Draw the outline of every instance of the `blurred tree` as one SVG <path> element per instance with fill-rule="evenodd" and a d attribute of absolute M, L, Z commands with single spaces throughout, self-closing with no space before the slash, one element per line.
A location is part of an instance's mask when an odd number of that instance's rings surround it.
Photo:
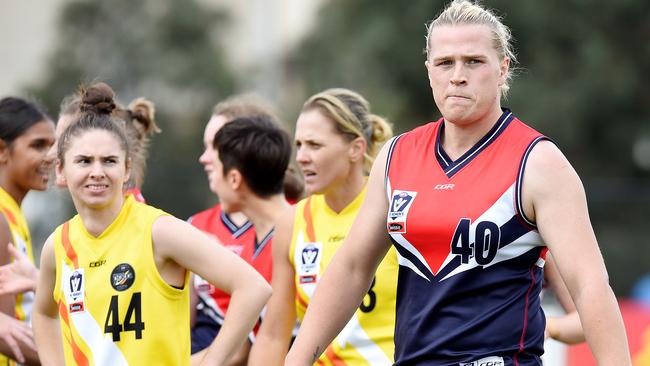
<path fill-rule="evenodd" d="M 626 293 L 635 277 L 648 270 L 647 260 L 650 256 L 650 244 L 643 229 L 650 219 L 647 208 L 650 203 L 650 173 L 633 160 L 633 147 L 640 138 L 650 139 L 650 93 L 646 87 L 650 58 L 650 2 L 643 0 L 625 0 L 595 4 L 591 1 L 579 0 L 537 2 L 494 0 L 483 3 L 495 9 L 512 29 L 520 65 L 512 86 L 510 97 L 502 104 L 511 108 L 519 117 L 555 140 L 583 177 L 589 198 L 593 222 L 610 269 L 615 289 L 620 293 Z M 298 106 L 308 96 L 324 88 L 340 86 L 356 89 L 368 98 L 377 113 L 389 116 L 399 133 L 438 117 L 424 68 L 425 24 L 436 16 L 447 2 L 438 0 L 400 1 L 359 0 L 355 1 L 331 0 L 323 7 L 312 34 L 287 60 L 286 73 L 294 104 Z"/>
<path fill-rule="evenodd" d="M 203 127 L 215 102 L 233 92 L 234 80 L 224 62 L 223 52 L 217 42 L 216 33 L 227 20 L 225 15 L 194 1 L 168 0 L 147 0 L 141 1 L 115 0 L 110 2 L 72 1 L 64 6 L 59 22 L 58 41 L 49 62 L 49 73 L 40 84 L 32 86 L 30 91 L 53 111 L 57 111 L 63 97 L 76 91 L 80 83 L 106 81 L 115 89 L 119 101 L 125 104 L 142 95 L 156 104 L 156 117 L 164 133 L 153 137 L 148 166 L 148 172 L 143 190 L 148 201 L 182 218 L 207 206 L 208 190 L 205 175 L 197 160 L 202 148 Z"/>

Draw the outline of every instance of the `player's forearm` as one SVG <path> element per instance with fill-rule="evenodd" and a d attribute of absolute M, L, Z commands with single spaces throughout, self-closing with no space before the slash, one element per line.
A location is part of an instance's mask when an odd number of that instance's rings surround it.
<path fill-rule="evenodd" d="M 583 288 L 575 302 L 579 312 L 587 341 L 599 366 L 612 365 L 632 365 L 624 325 L 616 299 L 609 285 L 589 284 Z"/>
<path fill-rule="evenodd" d="M 269 334 L 262 334 L 262 329 L 257 336 L 249 357 L 248 366 L 279 366 L 283 365 L 289 347 L 290 339 L 290 333 L 288 337 L 275 337 Z"/>
<path fill-rule="evenodd" d="M 228 311 L 225 318 L 224 323 L 220 331 L 208 350 L 201 364 L 204 365 L 218 365 L 225 364 L 235 353 L 242 345 L 255 324 L 263 307 L 270 296 L 271 292 L 270 286 L 262 279 L 262 283 L 241 288 L 236 290 L 232 293 Z"/>
<path fill-rule="evenodd" d="M 34 312 L 32 325 L 33 325 L 34 336 L 39 354 L 41 357 L 41 364 L 44 366 L 61 366 L 65 365 L 63 350 L 63 346 L 60 334 L 60 327 L 58 318 L 52 318 L 38 312 Z"/>
<path fill-rule="evenodd" d="M 310 302 L 305 318 L 301 325 L 298 336 L 286 358 L 286 365 L 312 365 L 320 355 L 344 327 L 357 309 L 370 285 L 373 273 L 365 271 L 360 269 L 356 271 L 344 260 L 339 260 L 335 257 L 319 283 L 316 291 Z"/>

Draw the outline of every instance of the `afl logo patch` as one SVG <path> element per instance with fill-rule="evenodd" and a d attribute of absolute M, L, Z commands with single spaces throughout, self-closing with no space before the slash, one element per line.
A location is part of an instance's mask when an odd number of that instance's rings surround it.
<path fill-rule="evenodd" d="M 110 278 L 111 284 L 114 289 L 118 291 L 122 291 L 126 290 L 131 287 L 135 280 L 135 272 L 133 268 L 129 263 L 123 263 L 116 266 L 113 270 Z"/>

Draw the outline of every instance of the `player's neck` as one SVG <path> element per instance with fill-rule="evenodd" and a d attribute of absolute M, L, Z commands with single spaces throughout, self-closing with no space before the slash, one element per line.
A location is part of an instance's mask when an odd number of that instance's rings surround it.
<path fill-rule="evenodd" d="M 107 206 L 99 208 L 94 208 L 82 205 L 77 206 L 77 210 L 81 218 L 86 231 L 93 236 L 96 237 L 100 236 L 115 220 L 119 215 L 125 200 L 121 197 Z"/>
<path fill-rule="evenodd" d="M 329 208 L 333 210 L 334 212 L 339 213 L 353 201 L 363 189 L 366 183 L 366 177 L 361 173 L 357 174 L 351 174 L 340 182 L 335 182 L 324 194 L 325 201 Z"/>
<path fill-rule="evenodd" d="M 289 205 L 283 194 L 279 193 L 266 198 L 253 197 L 248 201 L 242 210 L 242 214 L 246 215 L 253 224 L 258 238 L 262 238 L 273 228 L 278 217 Z"/>

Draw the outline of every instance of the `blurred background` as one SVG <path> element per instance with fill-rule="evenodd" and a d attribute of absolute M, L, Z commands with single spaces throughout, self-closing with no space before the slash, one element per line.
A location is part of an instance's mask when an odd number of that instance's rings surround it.
<path fill-rule="evenodd" d="M 214 104 L 233 93 L 256 92 L 274 104 L 291 131 L 303 101 L 311 94 L 328 87 L 349 87 L 366 95 L 376 113 L 388 117 L 400 133 L 438 117 L 424 68 L 425 24 L 442 9 L 444 1 L 336 0 L 139 0 L 83 1 L 73 0 L 0 0 L 0 96 L 14 95 L 31 98 L 45 105 L 55 119 L 61 98 L 75 91 L 80 83 L 107 81 L 124 104 L 142 95 L 156 103 L 158 121 L 164 133 L 154 136 L 143 193 L 149 202 L 183 218 L 214 203 L 198 160 L 202 147 L 202 132 Z M 521 119 L 555 140 L 582 178 L 588 197 L 591 217 L 610 275 L 612 285 L 619 298 L 650 296 L 640 279 L 650 271 L 650 237 L 644 225 L 650 225 L 650 82 L 650 3 L 646 0 L 622 0 L 603 2 L 580 0 L 518 1 L 486 0 L 482 3 L 499 11 L 513 32 L 519 63 L 509 99 L 504 102 Z M 65 194 L 55 189 L 43 194 L 30 194 L 25 204 L 37 243 L 72 213 Z M 645 335 L 650 346 L 650 331 Z"/>

